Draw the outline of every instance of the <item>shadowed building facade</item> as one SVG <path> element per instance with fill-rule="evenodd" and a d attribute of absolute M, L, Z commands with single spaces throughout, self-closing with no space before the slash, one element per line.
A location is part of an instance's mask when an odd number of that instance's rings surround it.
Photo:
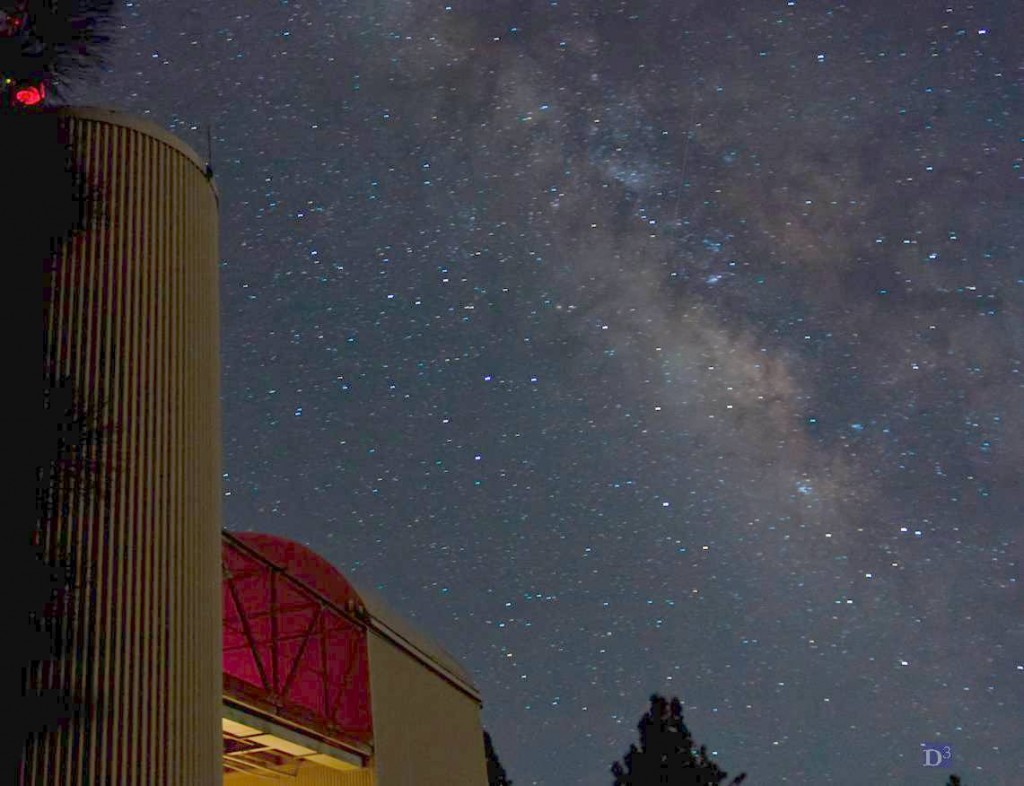
<path fill-rule="evenodd" d="M 73 566 L 76 578 L 63 615 L 61 655 L 36 669 L 34 684 L 63 690 L 80 709 L 65 727 L 31 737 L 24 752 L 19 780 L 26 784 L 198 785 L 221 782 L 221 673 L 220 546 L 221 528 L 218 285 L 218 197 L 197 154 L 176 138 L 150 121 L 102 109 L 60 109 L 57 123 L 85 180 L 100 198 L 90 224 L 60 251 L 49 288 L 45 330 L 49 365 L 68 380 L 85 409 L 102 424 L 100 440 L 88 452 L 94 484 L 88 493 L 75 494 L 73 506 L 50 523 L 42 535 L 49 554 Z"/>
<path fill-rule="evenodd" d="M 468 674 L 449 653 L 388 608 L 374 593 L 357 588 L 327 561 L 302 545 L 272 535 L 225 532 L 223 557 L 225 785 L 244 786 L 277 781 L 307 786 L 487 786 L 479 693 Z"/>

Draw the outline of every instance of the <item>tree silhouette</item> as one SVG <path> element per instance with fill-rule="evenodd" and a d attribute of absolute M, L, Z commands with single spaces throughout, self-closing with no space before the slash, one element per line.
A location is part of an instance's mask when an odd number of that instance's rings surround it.
<path fill-rule="evenodd" d="M 719 786 L 728 775 L 708 756 L 705 745 L 696 750 L 693 739 L 683 720 L 682 705 L 677 697 L 669 701 L 657 694 L 650 696 L 650 708 L 639 722 L 640 746 L 632 744 L 623 758 L 623 763 L 615 762 L 611 768 L 615 786 Z M 737 786 L 747 778 L 745 772 L 729 782 L 729 786 Z"/>
<path fill-rule="evenodd" d="M 76 390 L 72 378 L 55 370 L 55 347 L 48 344 L 46 327 L 55 309 L 53 284 L 64 248 L 91 223 L 106 221 L 102 190 L 85 182 L 57 114 L 49 110 L 45 99 L 51 94 L 60 97 L 63 89 L 104 64 L 102 48 L 114 19 L 114 0 L 0 0 L 0 148 L 4 155 L 4 175 L 0 190 L 0 224 L 8 269 L 27 282 L 12 287 L 14 301 L 38 304 L 25 310 L 29 335 L 30 368 L 13 376 L 33 400 L 43 393 L 43 406 L 32 425 L 35 432 L 17 452 L 25 461 L 15 484 L 34 513 L 15 518 L 12 554 L 21 571 L 17 592 L 12 593 L 14 635 L 7 641 L 20 671 L 20 692 L 11 713 L 24 735 L 12 735 L 10 742 L 19 746 L 33 735 L 55 730 L 76 715 L 79 699 L 71 694 L 69 676 L 61 664 L 85 660 L 67 657 L 77 645 L 73 632 L 89 622 L 76 617 L 76 594 L 88 590 L 71 569 L 69 558 L 83 523 L 75 514 L 99 489 L 96 459 L 100 436 L 106 429 L 93 414 L 104 410 L 94 393 Z"/>
<path fill-rule="evenodd" d="M 59 519 L 77 524 L 72 515 L 74 508 L 99 493 L 99 475 L 94 456 L 104 430 L 77 399 L 68 378 L 45 375 L 43 382 L 44 412 L 38 433 L 40 449 L 51 452 L 39 458 L 36 473 L 36 521 L 27 540 L 31 557 L 24 564 L 25 572 L 18 597 L 24 609 L 19 618 L 27 627 L 19 638 L 22 672 L 22 706 L 16 715 L 30 732 L 51 730 L 65 722 L 74 714 L 75 702 L 54 679 L 53 663 L 65 657 L 74 645 L 69 637 L 73 610 L 71 592 L 81 582 L 68 558 L 76 533 L 56 526 Z"/>
<path fill-rule="evenodd" d="M 494 749 L 492 740 L 486 729 L 483 734 L 488 782 L 488 786 L 512 786 L 512 781 L 508 779 L 504 768 L 501 764 Z"/>
<path fill-rule="evenodd" d="M 959 776 L 955 775 L 950 775 L 948 780 L 946 786 L 961 786 L 961 780 Z"/>
<path fill-rule="evenodd" d="M 7 91 L 21 88 L 38 91 L 37 99 L 43 102 L 50 91 L 61 97 L 68 86 L 106 64 L 105 50 L 115 18 L 113 0 L 0 0 L 0 73 Z"/>

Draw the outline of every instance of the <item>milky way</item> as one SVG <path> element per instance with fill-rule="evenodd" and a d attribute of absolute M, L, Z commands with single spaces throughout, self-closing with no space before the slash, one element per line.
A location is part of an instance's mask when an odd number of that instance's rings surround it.
<path fill-rule="evenodd" d="M 685 2 L 225 2 L 214 5 L 148 0 L 128 4 L 111 70 L 76 98 L 149 115 L 204 152 L 212 123 L 213 163 L 221 194 L 226 526 L 281 534 L 309 544 L 439 638 L 476 676 L 497 750 L 516 784 L 609 784 L 608 766 L 627 749 L 651 691 L 682 696 L 689 725 L 725 767 L 757 784 L 942 784 L 946 773 L 921 767 L 921 742 L 948 742 L 966 785 L 1024 783 L 1024 631 L 1020 577 L 1024 450 L 1021 53 L 1024 5 L 1008 2 L 945 3 Z"/>

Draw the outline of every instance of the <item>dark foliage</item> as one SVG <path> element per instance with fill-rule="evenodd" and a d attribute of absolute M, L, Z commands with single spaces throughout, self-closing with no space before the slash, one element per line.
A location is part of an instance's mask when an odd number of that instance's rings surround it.
<path fill-rule="evenodd" d="M 115 25 L 114 0 L 0 0 L 0 76 L 18 81 L 42 81 L 59 97 L 71 83 L 85 77 L 93 70 L 107 66 L 105 52 Z"/>
<path fill-rule="evenodd" d="M 18 592 L 11 593 L 14 631 L 8 641 L 20 674 L 20 690 L 12 707 L 17 729 L 27 738 L 65 725 L 78 711 L 79 698 L 69 692 L 70 676 L 60 665 L 77 644 L 72 633 L 87 621 L 75 619 L 76 595 L 88 590 L 67 561 L 75 538 L 81 537 L 81 517 L 71 512 L 86 508 L 98 491 L 97 459 L 101 435 L 108 430 L 90 413 L 103 411 L 102 403 L 75 388 L 71 378 L 57 373 L 51 361 L 57 348 L 45 345 L 45 324 L 54 315 L 53 284 L 62 250 L 91 223 L 105 221 L 101 188 L 86 183 L 72 155 L 59 117 L 44 103 L 27 109 L 11 101 L 15 89 L 24 83 L 44 83 L 48 97 L 105 64 L 102 49 L 113 26 L 114 0 L 0 0 L 0 145 L 4 158 L 4 176 L 0 188 L 0 223 L 8 272 L 17 274 L 9 304 L 26 313 L 11 322 L 26 329 L 25 341 L 15 342 L 29 361 L 12 375 L 19 388 L 18 399 L 37 402 L 20 409 L 29 415 L 29 438 L 15 449 L 24 461 L 12 488 L 19 489 L 31 514 L 17 516 L 9 532 L 11 549 L 7 556 L 19 567 Z M 39 392 L 43 392 L 43 408 L 37 409 Z M 11 744 L 22 744 L 17 733 Z"/>
<path fill-rule="evenodd" d="M 639 723 L 640 746 L 631 745 L 622 762 L 615 762 L 610 769 L 615 777 L 614 786 L 720 786 L 728 775 L 709 757 L 705 746 L 696 749 L 693 739 L 683 720 L 682 706 L 677 697 L 668 702 L 663 696 L 655 694 L 650 697 L 650 707 Z M 747 778 L 745 772 L 729 782 L 729 786 L 737 786 Z"/>
<path fill-rule="evenodd" d="M 50 445 L 53 452 L 36 466 L 36 522 L 28 538 L 31 558 L 26 561 L 19 598 L 24 607 L 20 618 L 27 627 L 19 638 L 22 673 L 22 706 L 18 715 L 28 732 L 51 730 L 67 721 L 74 713 L 73 700 L 47 678 L 53 673 L 52 664 L 64 655 L 68 646 L 69 592 L 76 582 L 72 567 L 64 556 L 67 550 L 67 534 L 59 536 L 54 532 L 56 520 L 70 512 L 73 500 L 94 485 L 88 471 L 87 455 L 92 433 L 68 382 L 44 375 L 44 411 L 38 434 L 41 445 Z"/>
<path fill-rule="evenodd" d="M 104 46 L 110 44 L 106 31 L 114 26 L 113 0 L 0 0 L 0 129 L 0 146 L 4 159 L 4 181 L 0 191 L 0 224 L 7 254 L 17 254 L 26 263 L 44 263 L 44 275 L 52 274 L 52 263 L 62 245 L 85 226 L 88 218 L 103 220 L 99 213 L 103 200 L 97 189 L 86 184 L 78 171 L 56 115 L 44 104 L 26 108 L 11 100 L 14 88 L 23 82 L 44 81 L 58 96 L 61 88 L 87 76 L 95 68 L 104 64 Z"/>
<path fill-rule="evenodd" d="M 45 190 L 4 195 L 3 227 L 6 235 L 20 241 L 16 250 L 27 268 L 35 270 L 35 286 L 27 285 L 20 292 L 35 292 L 35 340 L 25 341 L 22 349 L 35 358 L 22 373 L 22 386 L 30 390 L 29 401 L 42 393 L 42 407 L 31 424 L 29 443 L 20 451 L 26 472 L 17 487 L 26 491 L 35 514 L 17 518 L 24 525 L 12 528 L 12 553 L 20 572 L 12 619 L 18 633 L 11 638 L 11 649 L 20 670 L 20 689 L 13 714 L 26 738 L 62 727 L 78 714 L 81 699 L 69 691 L 73 676 L 62 664 L 76 663 L 79 669 L 88 667 L 88 658 L 69 657 L 80 644 L 74 634 L 89 626 L 87 620 L 76 617 L 81 593 L 89 591 L 68 558 L 92 524 L 90 510 L 95 510 L 101 491 L 99 457 L 113 470 L 114 463 L 104 450 L 111 428 L 94 414 L 106 410 L 96 394 L 77 389 L 73 378 L 57 372 L 52 362 L 59 348 L 44 341 L 46 321 L 57 317 L 52 285 L 63 244 L 71 243 L 86 224 L 100 217 L 100 202 L 93 202 L 71 164 L 46 169 L 45 163 L 65 163 L 65 150 L 56 137 L 59 127 L 55 114 L 38 114 L 32 117 L 0 119 L 1 139 L 19 138 L 27 155 L 7 169 L 17 171 L 29 161 L 28 155 L 39 154 Z M 41 212 L 33 216 L 30 209 L 39 204 Z M 32 327 L 32 318 L 19 323 Z"/>
<path fill-rule="evenodd" d="M 961 780 L 959 776 L 955 775 L 950 775 L 948 780 L 946 786 L 961 786 Z"/>
<path fill-rule="evenodd" d="M 483 734 L 488 782 L 488 786 L 512 786 L 512 781 L 508 779 L 504 768 L 501 764 L 494 749 L 492 740 L 486 729 Z"/>

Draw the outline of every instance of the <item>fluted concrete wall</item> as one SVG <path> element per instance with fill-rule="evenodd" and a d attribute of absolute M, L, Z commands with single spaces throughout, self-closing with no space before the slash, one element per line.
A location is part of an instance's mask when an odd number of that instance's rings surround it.
<path fill-rule="evenodd" d="M 88 406 L 108 427 L 93 455 L 98 465 L 96 493 L 85 496 L 47 535 L 78 569 L 77 585 L 71 596 L 70 652 L 40 680 L 68 689 L 84 711 L 64 729 L 34 738 L 27 746 L 20 780 L 27 784 L 108 784 L 119 786 L 195 786 L 221 783 L 221 673 L 220 544 L 221 534 L 217 196 L 194 151 L 149 121 L 102 110 L 61 110 L 61 119 L 88 180 L 104 192 L 103 217 L 67 247 L 58 262 L 47 329 L 50 352 L 59 372 L 69 375 Z"/>

